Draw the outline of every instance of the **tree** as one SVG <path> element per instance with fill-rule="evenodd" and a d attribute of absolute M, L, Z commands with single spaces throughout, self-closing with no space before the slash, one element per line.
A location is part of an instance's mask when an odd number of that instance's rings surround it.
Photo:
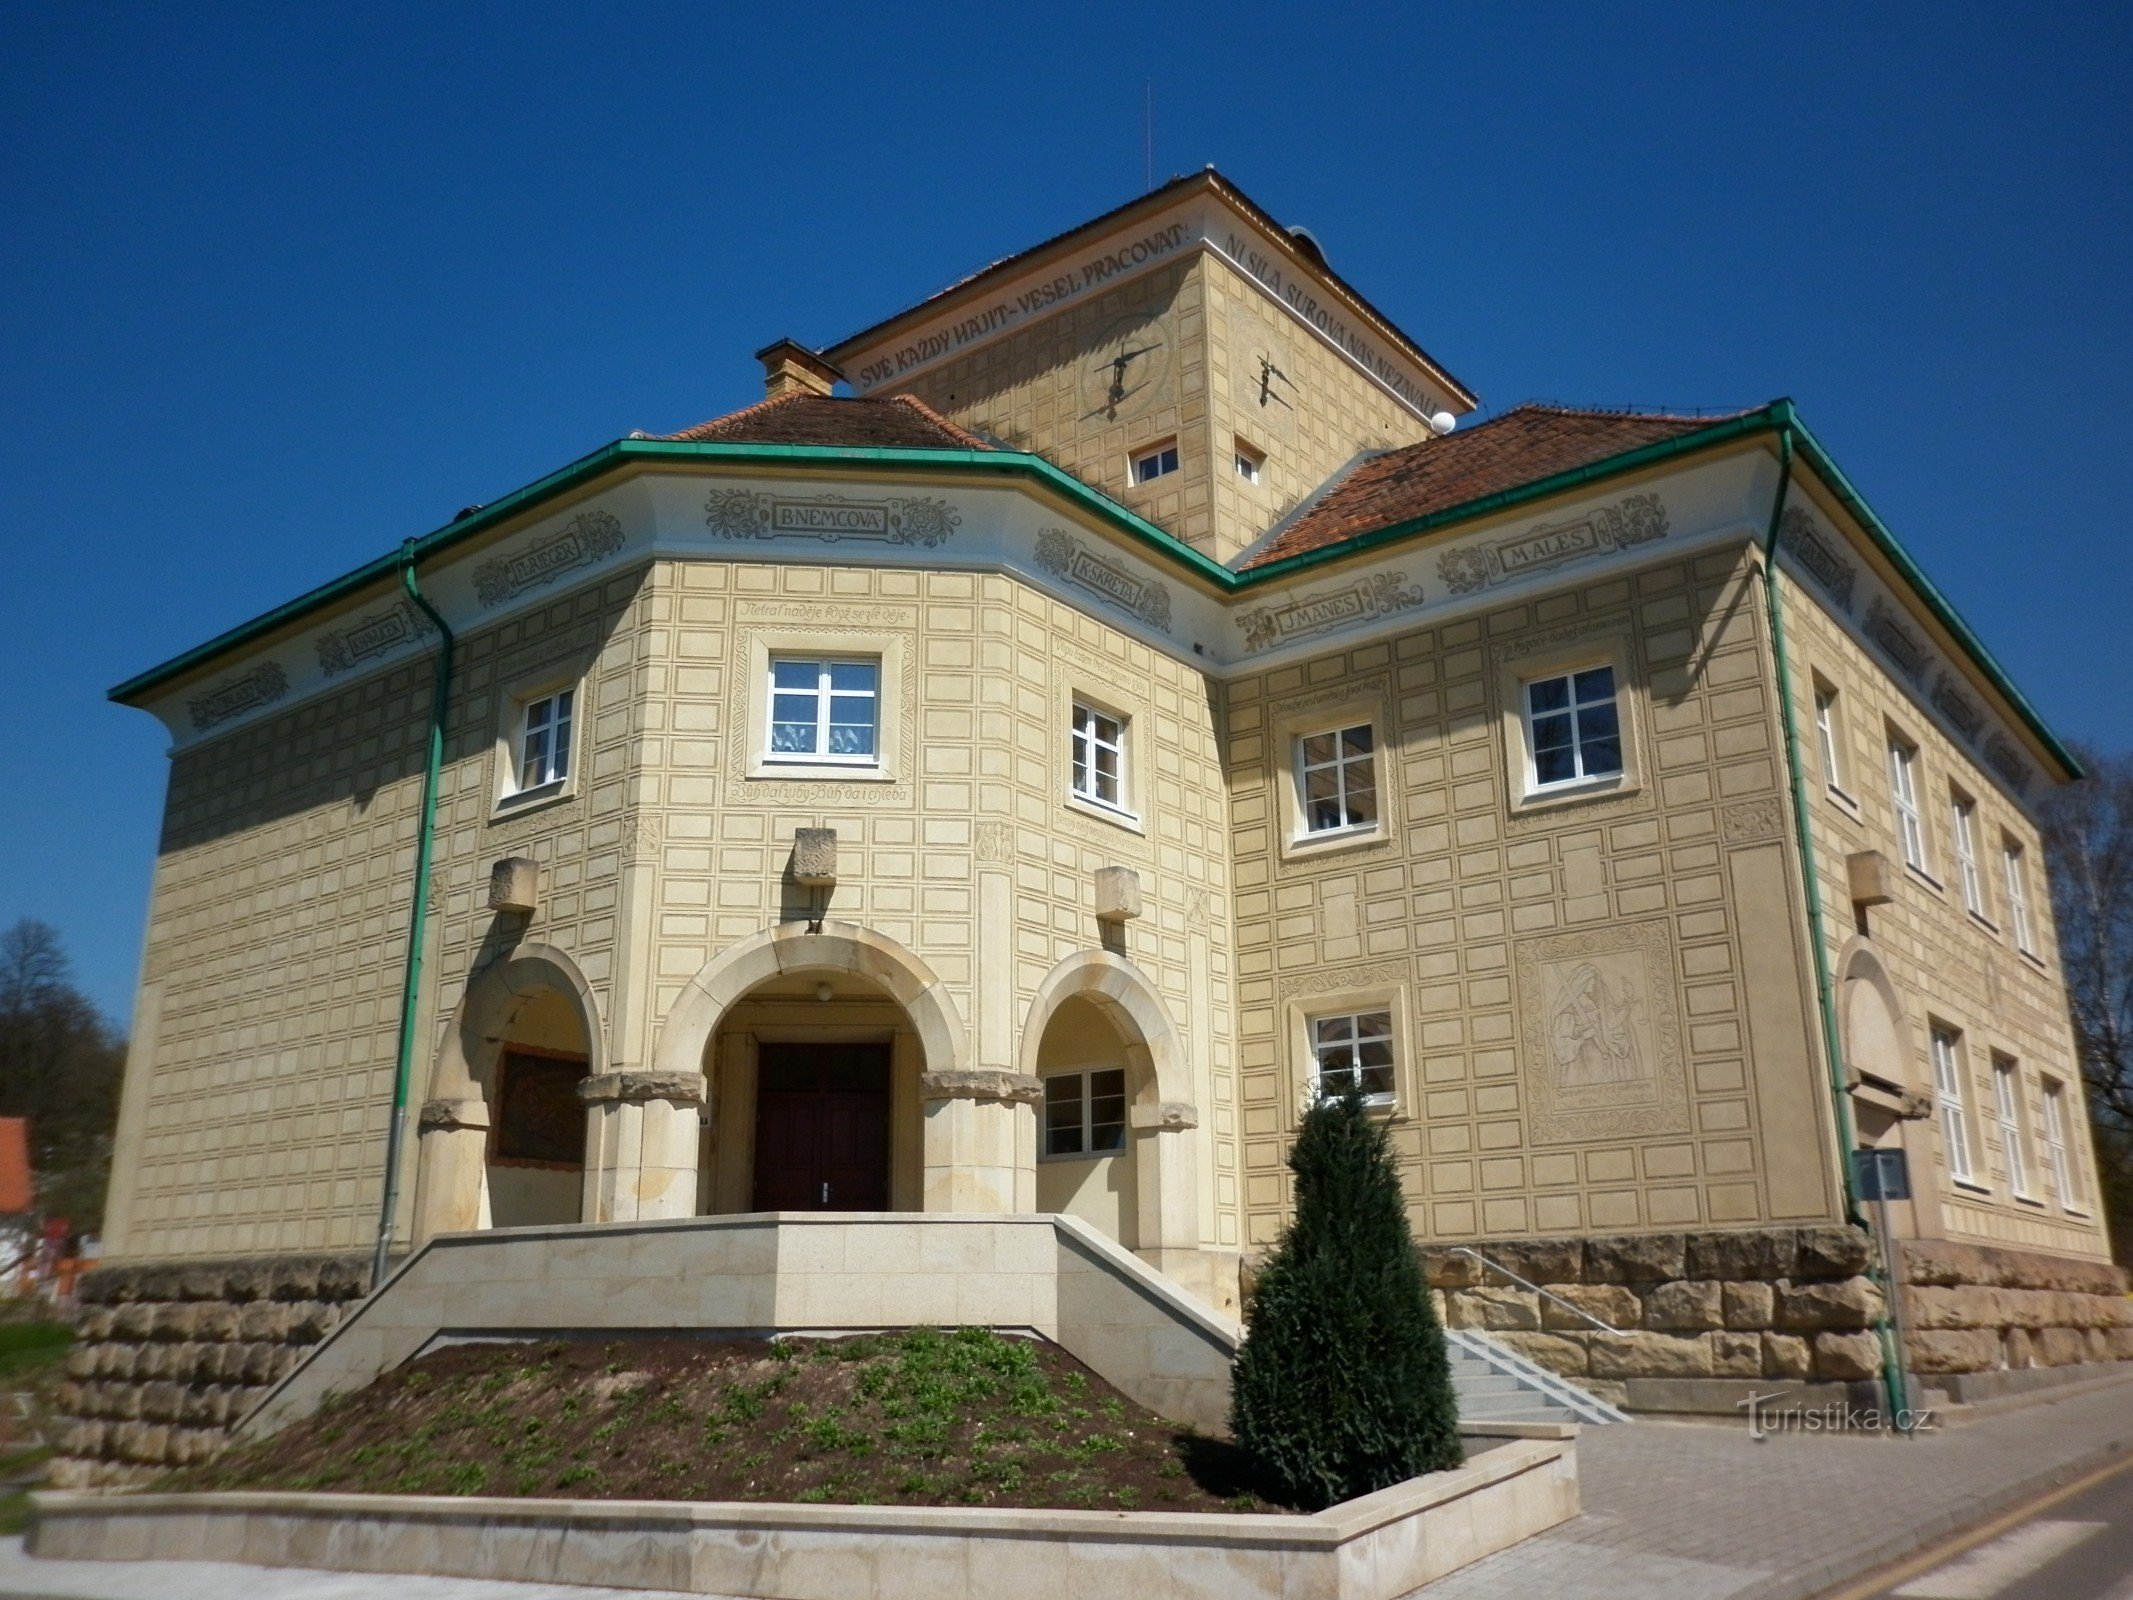
<path fill-rule="evenodd" d="M 1295 1175 L 1295 1216 L 1260 1274 L 1243 1346 L 1233 1366 L 1232 1426 L 1238 1445 L 1261 1462 L 1290 1502 L 1313 1510 L 1429 1472 L 1455 1467 L 1464 1459 L 1444 1340 L 1429 1300 L 1384 1124 L 1369 1116 L 1358 1093 L 1320 1099 L 1306 1111 L 1288 1163 Z"/>
<path fill-rule="evenodd" d="M 2133 1260 L 2133 757 L 2076 747 L 2089 777 L 2055 791 L 2044 804 L 2044 834 L 2048 871 L 2072 1021 L 2096 1137 L 2098 1172 L 2120 1256 Z"/>
<path fill-rule="evenodd" d="M 124 1041 L 73 983 L 57 931 L 43 922 L 23 918 L 0 934 L 0 1116 L 27 1116 L 41 1214 L 67 1217 L 78 1232 L 100 1229 L 125 1058 Z"/>

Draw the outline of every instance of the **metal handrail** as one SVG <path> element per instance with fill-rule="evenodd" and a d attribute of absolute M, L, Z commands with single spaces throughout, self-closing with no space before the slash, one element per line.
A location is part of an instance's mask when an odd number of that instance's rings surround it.
<path fill-rule="evenodd" d="M 1531 1291 L 1591 1325 L 1598 1330 L 1611 1336 L 1626 1337 L 1632 1331 L 1617 1328 L 1545 1288 L 1526 1279 L 1501 1264 L 1468 1247 L 1452 1247 L 1453 1252 L 1468 1256 L 1523 1288 Z"/>

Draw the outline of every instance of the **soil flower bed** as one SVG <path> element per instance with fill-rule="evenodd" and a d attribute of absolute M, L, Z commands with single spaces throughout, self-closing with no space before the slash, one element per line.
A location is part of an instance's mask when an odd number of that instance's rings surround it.
<path fill-rule="evenodd" d="M 1229 1512 L 1278 1510 L 1263 1480 L 1235 1447 L 1185 1431 L 1129 1401 L 1056 1345 L 967 1327 L 818 1340 L 609 1339 L 453 1346 L 404 1365 L 280 1433 L 164 1479 L 160 1490 L 283 1490 L 402 1494 Z"/>

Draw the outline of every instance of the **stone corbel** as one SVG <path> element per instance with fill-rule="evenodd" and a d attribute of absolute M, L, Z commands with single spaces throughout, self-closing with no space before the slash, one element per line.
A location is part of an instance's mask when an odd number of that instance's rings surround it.
<path fill-rule="evenodd" d="M 1034 1076 L 1003 1069 L 987 1068 L 965 1068 L 923 1073 L 920 1079 L 920 1098 L 929 1101 L 964 1099 L 977 1101 L 1033 1104 L 1041 1102 L 1044 1093 L 1042 1080 Z"/>
<path fill-rule="evenodd" d="M 1195 1129 L 1199 1124 L 1197 1108 L 1189 1102 L 1163 1101 L 1150 1104 L 1135 1104 L 1129 1108 L 1129 1125 L 1135 1129 L 1171 1132 Z"/>
<path fill-rule="evenodd" d="M 708 1085 L 704 1074 L 696 1072 L 615 1072 L 589 1076 L 577 1085 L 580 1101 L 588 1106 L 604 1104 L 666 1102 L 678 1105 L 702 1107 L 708 1103 Z"/>
<path fill-rule="evenodd" d="M 476 1099 L 440 1099 L 428 1101 L 421 1107 L 418 1120 L 418 1132 L 467 1130 L 485 1132 L 492 1125 L 487 1101 Z"/>

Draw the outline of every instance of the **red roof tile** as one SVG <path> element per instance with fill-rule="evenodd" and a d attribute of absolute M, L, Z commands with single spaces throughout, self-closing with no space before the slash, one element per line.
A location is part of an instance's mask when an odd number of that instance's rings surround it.
<path fill-rule="evenodd" d="M 1293 522 L 1241 563 L 1246 570 L 1339 544 L 1377 529 L 1423 517 L 1713 425 L 1723 418 L 1611 412 L 1527 404 L 1472 427 L 1365 459 L 1337 480 Z"/>
<path fill-rule="evenodd" d="M 680 442 L 756 443 L 868 448 L 988 449 L 993 448 L 908 394 L 884 398 L 824 396 L 800 392 L 769 399 L 665 437 Z"/>

